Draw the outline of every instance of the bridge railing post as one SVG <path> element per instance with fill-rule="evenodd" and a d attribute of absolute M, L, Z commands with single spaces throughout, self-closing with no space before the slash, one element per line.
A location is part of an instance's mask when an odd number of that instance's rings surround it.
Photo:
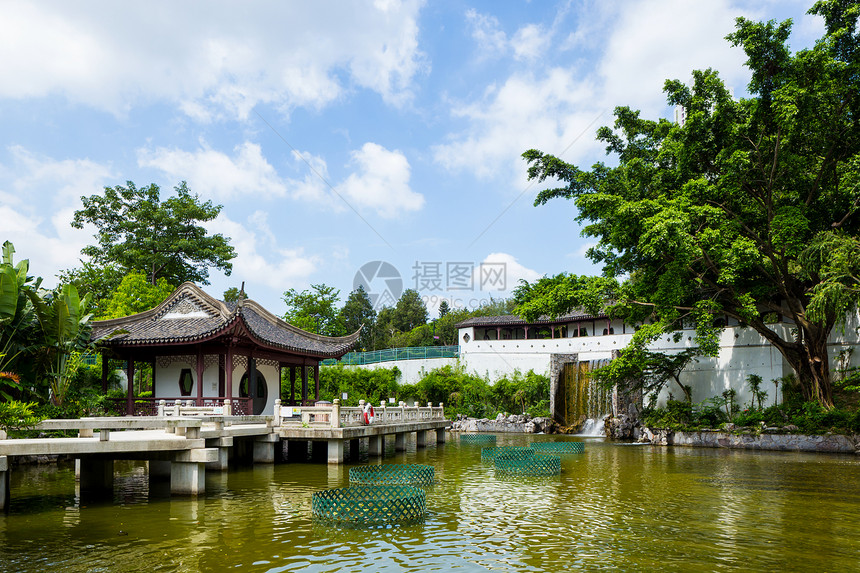
<path fill-rule="evenodd" d="M 274 414 L 272 422 L 272 427 L 279 427 L 281 424 L 281 399 L 276 399 L 274 403 Z"/>
<path fill-rule="evenodd" d="M 330 422 L 332 428 L 337 428 L 341 427 L 340 410 L 340 399 L 334 399 L 331 408 Z"/>

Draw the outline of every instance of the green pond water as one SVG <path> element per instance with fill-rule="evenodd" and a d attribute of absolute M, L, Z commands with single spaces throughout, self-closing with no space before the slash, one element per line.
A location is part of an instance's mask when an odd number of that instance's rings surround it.
<path fill-rule="evenodd" d="M 420 463 L 434 466 L 438 483 L 427 489 L 428 517 L 419 525 L 361 530 L 326 527 L 311 518 L 312 491 L 348 485 L 348 468 L 369 460 L 338 466 L 306 463 L 263 466 L 207 475 L 207 495 L 194 499 L 169 497 L 163 485 L 150 487 L 143 463 L 117 462 L 113 499 L 83 503 L 76 497 L 73 466 L 15 468 L 12 475 L 12 500 L 9 514 L 0 516 L 0 571 L 266 571 L 686 571 L 860 571 L 860 459 L 851 456 L 634 446 L 589 439 L 584 454 L 564 457 L 560 478 L 495 478 L 493 466 L 481 462 L 480 447 L 459 444 L 455 435 L 447 444 L 394 454 L 390 447 L 382 463 Z M 523 445 L 553 436 L 499 436 L 499 445 Z"/>

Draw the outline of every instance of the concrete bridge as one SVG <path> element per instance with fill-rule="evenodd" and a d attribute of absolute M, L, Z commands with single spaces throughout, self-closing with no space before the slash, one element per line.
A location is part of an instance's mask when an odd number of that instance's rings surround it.
<path fill-rule="evenodd" d="M 373 424 L 364 424 L 363 403 L 358 407 L 341 407 L 337 399 L 332 403 L 311 407 L 282 407 L 277 400 L 274 416 L 238 416 L 226 415 L 189 404 L 171 408 L 159 407 L 159 416 L 85 418 L 77 420 L 45 420 L 36 429 L 77 431 L 77 438 L 0 439 L 0 510 L 7 509 L 10 496 L 9 458 L 15 456 L 60 454 L 75 457 L 77 478 L 82 492 L 111 490 L 113 483 L 113 460 L 147 460 L 150 479 L 169 478 L 171 493 L 177 495 L 197 495 L 205 492 L 205 470 L 226 471 L 231 458 L 236 457 L 263 464 L 274 464 L 286 441 L 288 459 L 306 461 L 310 447 L 313 459 L 326 461 L 331 464 L 343 464 L 346 444 L 353 455 L 357 453 L 360 441 L 366 438 L 370 456 L 383 456 L 385 437 L 393 437 L 396 451 L 405 450 L 407 434 L 414 433 L 417 447 L 426 447 L 431 431 L 437 443 L 443 443 L 450 422 L 444 419 L 444 406 L 379 405 Z"/>

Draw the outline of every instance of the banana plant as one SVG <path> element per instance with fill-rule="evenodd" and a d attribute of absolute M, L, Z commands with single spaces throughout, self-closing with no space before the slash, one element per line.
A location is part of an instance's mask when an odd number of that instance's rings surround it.
<path fill-rule="evenodd" d="M 27 259 L 15 264 L 13 258 L 15 250 L 11 242 L 7 241 L 2 245 L 2 258 L 0 258 L 0 397 L 9 400 L 10 396 L 3 388 L 20 389 L 20 378 L 14 370 L 15 363 L 18 357 L 33 350 L 33 339 L 36 322 L 31 298 L 38 292 L 41 280 L 28 276 L 29 264 Z"/>
<path fill-rule="evenodd" d="M 52 404 L 59 406 L 63 405 L 73 377 L 77 368 L 75 356 L 91 347 L 90 338 L 92 314 L 87 313 L 90 304 L 89 295 L 81 299 L 74 284 L 65 284 L 43 299 L 35 292 L 30 298 L 43 333 L 43 344 L 48 353 L 50 361 L 48 380 Z"/>

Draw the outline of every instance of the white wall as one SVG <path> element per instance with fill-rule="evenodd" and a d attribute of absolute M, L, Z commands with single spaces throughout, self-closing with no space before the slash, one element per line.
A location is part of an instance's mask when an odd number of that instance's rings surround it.
<path fill-rule="evenodd" d="M 793 372 L 779 352 L 752 328 L 729 325 L 721 334 L 719 355 L 715 358 L 699 358 L 681 373 L 681 383 L 692 386 L 692 400 L 698 402 L 721 395 L 723 391 L 732 388 L 736 391 L 736 402 L 742 406 L 750 403 L 752 396 L 746 379 L 751 373 L 763 377 L 762 389 L 768 393 L 766 404 L 773 404 L 775 399 L 782 399 L 772 381 Z M 632 327 L 622 327 L 619 321 L 613 321 L 612 326 L 616 335 L 602 335 L 603 322 L 597 335 L 573 338 L 514 340 L 476 340 L 475 329 L 471 327 L 459 329 L 460 361 L 468 371 L 487 376 L 493 381 L 517 369 L 523 372 L 530 370 L 547 375 L 552 354 L 578 354 L 580 362 L 611 358 L 612 350 L 624 348 L 632 337 Z M 834 330 L 830 338 L 831 373 L 835 372 L 840 351 L 859 347 L 858 333 L 860 318 L 853 314 L 843 330 Z M 694 330 L 683 330 L 681 339 L 676 343 L 671 335 L 661 339 L 651 346 L 653 350 L 665 352 L 679 351 L 693 346 Z M 684 395 L 674 382 L 669 382 L 658 400 L 664 403 L 670 392 L 676 399 Z M 790 338 L 791 324 L 777 324 L 772 326 L 786 338 Z M 860 366 L 860 350 L 853 350 L 850 356 L 850 366 Z M 469 342 L 464 341 L 464 334 L 469 334 Z"/>
<path fill-rule="evenodd" d="M 176 357 L 170 365 L 165 367 L 156 364 L 154 397 L 178 398 L 182 397 L 179 386 L 179 379 L 182 368 L 187 368 L 191 370 L 192 378 L 194 382 L 190 395 L 182 399 L 193 399 L 197 397 L 198 385 L 195 358 L 190 361 L 180 361 L 180 357 Z M 263 414 L 270 414 L 274 412 L 274 400 L 278 398 L 280 389 L 280 382 L 278 376 L 278 367 L 258 362 L 257 369 L 265 378 L 267 386 L 267 402 Z M 203 371 L 203 397 L 219 397 L 219 370 L 217 360 Z M 239 397 L 239 384 L 246 370 L 238 366 L 233 372 L 232 397 Z"/>

